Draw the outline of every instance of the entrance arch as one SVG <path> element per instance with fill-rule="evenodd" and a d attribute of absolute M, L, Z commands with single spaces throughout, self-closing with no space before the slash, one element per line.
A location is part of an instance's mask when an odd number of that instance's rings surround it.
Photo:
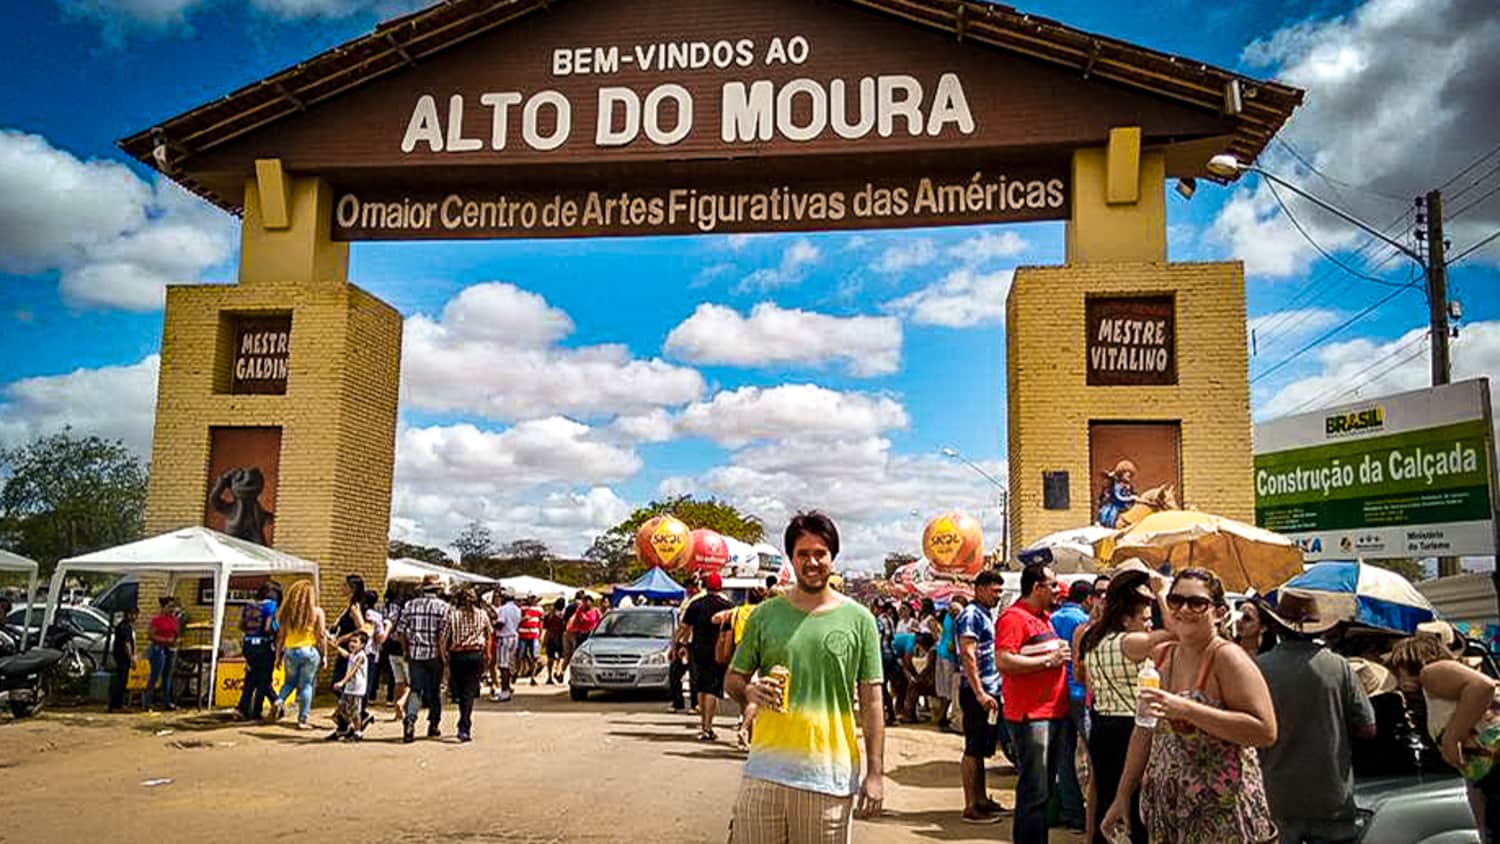
<path fill-rule="evenodd" d="M 647 4 L 600 0 L 456 0 L 383 24 L 376 31 L 120 141 L 122 149 L 242 219 L 238 284 L 168 290 L 147 530 L 203 521 L 218 447 L 248 428 L 279 447 L 251 457 L 277 463 L 275 544 L 324 564 L 327 602 L 347 572 L 378 576 L 389 525 L 401 328 L 396 311 L 348 282 L 348 244 L 362 240 L 570 237 L 854 229 L 1062 220 L 1067 224 L 1065 265 L 1019 270 L 1008 305 L 1012 532 L 1019 543 L 1088 517 L 1091 505 L 1090 425 L 1127 422 L 1177 423 L 1180 482 L 1192 503 L 1246 519 L 1250 512 L 1249 400 L 1244 361 L 1243 281 L 1238 264 L 1167 264 L 1164 180 L 1208 177 L 1203 164 L 1219 151 L 1252 162 L 1301 100 L 1301 92 L 987 4 L 930 0 L 655 0 Z M 1170 309 L 1171 337 L 1131 310 L 1152 305 Z M 1127 362 L 1172 357 L 1172 377 Z"/>

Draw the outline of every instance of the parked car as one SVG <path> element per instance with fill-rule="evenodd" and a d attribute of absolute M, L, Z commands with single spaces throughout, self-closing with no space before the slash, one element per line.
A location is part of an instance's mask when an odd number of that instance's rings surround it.
<path fill-rule="evenodd" d="M 58 620 L 65 619 L 80 632 L 83 641 L 78 643 L 79 648 L 92 658 L 96 667 L 105 667 L 106 643 L 110 630 L 109 619 L 105 614 L 89 606 L 61 605 L 57 609 Z M 45 612 L 45 604 L 39 603 L 17 605 L 4 621 L 18 637 L 23 625 L 30 631 L 29 642 L 34 645 L 41 641 L 38 635 Z"/>
<path fill-rule="evenodd" d="M 612 610 L 604 617 L 588 640 L 576 650 L 569 667 L 571 698 L 576 701 L 586 700 L 591 691 L 649 690 L 664 693 L 669 692 L 669 679 L 671 640 L 678 622 L 678 611 L 671 607 L 639 607 Z"/>

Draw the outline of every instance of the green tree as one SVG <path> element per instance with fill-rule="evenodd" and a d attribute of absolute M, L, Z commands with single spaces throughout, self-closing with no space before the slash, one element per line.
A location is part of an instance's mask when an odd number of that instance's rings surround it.
<path fill-rule="evenodd" d="M 899 567 L 915 562 L 919 559 L 914 555 L 902 552 L 890 552 L 885 556 L 884 567 L 884 575 L 886 579 L 891 578 Z"/>
<path fill-rule="evenodd" d="M 438 565 L 452 566 L 454 562 L 449 555 L 439 548 L 412 544 L 397 540 L 391 540 L 388 544 L 388 556 L 393 559 L 413 559 Z"/>
<path fill-rule="evenodd" d="M 490 557 L 494 551 L 492 532 L 484 525 L 476 520 L 468 523 L 452 543 L 460 555 L 459 562 L 467 568 L 472 561 Z"/>
<path fill-rule="evenodd" d="M 1368 559 L 1364 562 L 1393 571 L 1401 575 L 1414 584 L 1426 579 L 1426 573 L 1423 565 L 1416 560 L 1409 558 L 1387 558 L 1385 559 Z"/>
<path fill-rule="evenodd" d="M 0 477 L 6 478 L 0 490 L 0 546 L 39 562 L 44 576 L 62 559 L 142 538 L 148 482 L 148 468 L 119 441 L 75 435 L 69 428 L 59 433 L 41 437 L 22 447 L 0 451 Z"/>
<path fill-rule="evenodd" d="M 699 499 L 683 495 L 650 503 L 636 510 L 627 518 L 596 538 L 583 557 L 601 567 L 601 578 L 610 582 L 621 582 L 639 576 L 648 568 L 635 555 L 635 535 L 640 526 L 653 517 L 665 513 L 673 515 L 693 529 L 706 528 L 747 543 L 761 542 L 765 535 L 764 525 L 758 517 L 743 513 L 731 505 L 713 498 Z"/>

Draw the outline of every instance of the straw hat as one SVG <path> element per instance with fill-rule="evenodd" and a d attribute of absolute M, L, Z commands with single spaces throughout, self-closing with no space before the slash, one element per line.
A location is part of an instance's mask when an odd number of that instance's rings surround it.
<path fill-rule="evenodd" d="M 420 591 L 430 591 L 434 592 L 442 590 L 443 586 L 442 580 L 440 576 L 436 574 L 425 574 L 422 579 L 419 587 Z"/>
<path fill-rule="evenodd" d="M 1263 603 L 1257 602 L 1259 608 L 1269 617 L 1288 630 L 1306 635 L 1318 634 L 1330 630 L 1339 623 L 1339 619 L 1335 614 L 1324 611 L 1317 595 L 1292 589 L 1284 589 L 1280 595 L 1275 610 Z"/>
<path fill-rule="evenodd" d="M 1439 619 L 1418 624 L 1416 630 L 1417 634 L 1424 634 L 1436 636 L 1450 652 L 1456 655 L 1462 655 L 1465 649 L 1464 639 L 1451 623 Z"/>
<path fill-rule="evenodd" d="M 1373 697 L 1377 695 L 1395 692 L 1398 687 L 1396 679 L 1392 672 L 1380 663 L 1361 658 L 1355 657 L 1347 660 L 1351 666 L 1368 696 Z"/>

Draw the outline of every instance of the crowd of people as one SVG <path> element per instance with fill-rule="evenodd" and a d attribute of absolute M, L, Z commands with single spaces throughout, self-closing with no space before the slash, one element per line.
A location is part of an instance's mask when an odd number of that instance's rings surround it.
<path fill-rule="evenodd" d="M 1477 826 L 1493 841 L 1491 799 L 1500 795 L 1500 773 L 1490 773 L 1500 742 L 1500 713 L 1495 680 L 1467 664 L 1434 632 L 1368 646 L 1365 658 L 1347 658 L 1335 650 L 1338 620 L 1309 597 L 1287 594 L 1277 608 L 1249 599 L 1232 608 L 1218 576 L 1204 569 L 1185 569 L 1169 579 L 1136 564 L 1065 586 L 1046 565 L 1022 570 L 1019 595 L 1002 609 L 1002 578 L 986 570 L 972 581 L 972 599 L 956 594 L 945 609 L 928 600 L 874 602 L 883 668 L 883 712 L 885 724 L 915 723 L 921 715 L 964 737 L 960 774 L 964 798 L 960 819 L 969 824 L 995 824 L 1009 814 L 1014 842 L 1045 842 L 1051 825 L 1085 832 L 1090 842 L 1337 842 L 1357 839 L 1352 762 L 1407 757 L 1417 736 L 1388 734 L 1425 712 L 1425 736 L 1448 763 L 1465 774 Z M 1007 814 L 986 790 L 986 764 L 998 749 L 1016 767 L 1016 808 Z M 1377 705 L 1392 708 L 1395 714 L 1377 720 Z"/>
<path fill-rule="evenodd" d="M 1442 634 L 1425 632 L 1349 659 L 1334 649 L 1338 622 L 1312 599 L 1288 592 L 1275 608 L 1253 600 L 1232 608 L 1220 578 L 1206 569 L 1186 568 L 1168 579 L 1137 564 L 1064 585 L 1048 565 L 1026 566 L 1008 606 L 1002 575 L 987 569 L 948 602 L 878 600 L 869 609 L 831 586 L 840 541 L 832 520 L 813 512 L 793 518 L 784 537 L 796 581 L 750 590 L 741 604 L 726 596 L 718 573 L 695 575 L 669 653 L 675 711 L 697 710 L 700 741 L 714 742 L 717 709 L 725 696 L 740 704 L 736 742 L 747 754 L 731 827 L 732 841 L 845 841 L 852 817 L 881 810 L 885 727 L 927 721 L 963 735 L 961 821 L 996 825 L 1009 813 L 1015 843 L 1046 842 L 1051 825 L 1081 830 L 1090 842 L 1340 842 L 1357 838 L 1353 785 L 1354 760 L 1410 745 L 1381 729 L 1381 721 L 1419 722 L 1438 756 L 1465 776 L 1476 824 L 1491 841 L 1500 818 L 1500 774 L 1492 763 L 1500 748 L 1500 710 L 1494 679 L 1468 665 Z M 238 716 L 281 718 L 295 696 L 298 728 L 309 729 L 314 678 L 331 653 L 337 698 L 332 739 L 357 741 L 372 723 L 382 687 L 409 743 L 425 708 L 428 738 L 441 736 L 443 688 L 458 709 L 457 739 L 473 739 L 473 708 L 487 679 L 493 702 L 510 701 L 516 683 L 563 683 L 571 656 L 600 622 L 602 610 L 587 592 L 550 604 L 496 590 L 488 603 L 469 585 L 448 589 L 432 575 L 408 592 L 393 587 L 381 600 L 355 576 L 346 581 L 347 605 L 330 625 L 306 580 L 281 593 L 269 584 L 240 613 L 246 679 Z M 170 702 L 170 652 L 182 633 L 180 608 L 168 597 L 148 625 L 148 705 L 159 692 Z M 1016 767 L 1016 800 L 1009 812 L 989 792 L 985 771 L 998 750 Z M 116 661 L 128 666 L 136 659 L 132 614 L 115 638 Z M 125 687 L 119 676 L 110 691 L 113 709 Z M 286 675 L 280 690 L 271 685 L 278 661 Z"/>

